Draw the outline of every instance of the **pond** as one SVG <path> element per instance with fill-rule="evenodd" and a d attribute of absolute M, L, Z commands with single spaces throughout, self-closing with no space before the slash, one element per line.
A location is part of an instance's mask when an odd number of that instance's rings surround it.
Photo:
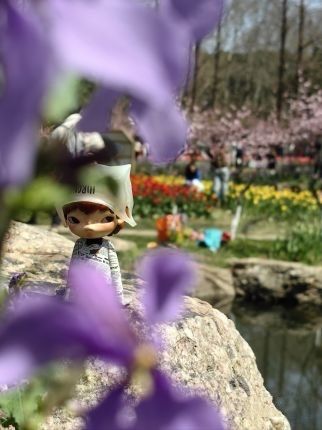
<path fill-rule="evenodd" d="M 283 307 L 276 307 L 268 309 L 236 303 L 228 316 L 235 322 L 237 328 L 246 341 L 250 344 L 255 354 L 258 367 L 264 379 L 265 386 L 273 397 L 275 405 L 283 412 L 290 422 L 292 430 L 320 430 L 322 421 L 322 316 L 320 310 L 307 308 L 288 309 Z"/>

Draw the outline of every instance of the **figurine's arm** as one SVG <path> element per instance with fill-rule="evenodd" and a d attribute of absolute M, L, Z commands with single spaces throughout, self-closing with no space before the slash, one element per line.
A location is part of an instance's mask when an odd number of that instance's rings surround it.
<path fill-rule="evenodd" d="M 108 249 L 109 253 L 109 260 L 111 276 L 112 281 L 116 289 L 117 293 L 121 300 L 122 302 L 123 300 L 123 288 L 121 274 L 118 258 L 115 250 L 113 245 L 109 240 L 109 245 Z"/>

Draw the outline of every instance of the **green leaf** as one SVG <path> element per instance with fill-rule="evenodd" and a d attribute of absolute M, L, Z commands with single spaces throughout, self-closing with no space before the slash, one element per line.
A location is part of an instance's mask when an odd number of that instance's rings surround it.
<path fill-rule="evenodd" d="M 32 379 L 31 382 L 20 388 L 1 393 L 0 398 L 0 410 L 2 414 L 0 423 L 4 424 L 17 423 L 16 428 L 23 430 L 37 429 L 47 416 L 51 413 L 54 408 L 63 406 L 69 400 L 73 394 L 75 385 L 79 380 L 83 372 L 83 367 L 74 363 L 72 367 L 64 364 L 56 363 L 46 368 L 38 377 Z"/>
<path fill-rule="evenodd" d="M 6 416 L 5 420 L 9 420 L 13 418 L 18 425 L 20 429 L 24 424 L 27 421 L 29 416 L 36 417 L 39 403 L 40 396 L 44 394 L 43 388 L 39 385 L 40 386 L 34 386 L 32 390 L 28 389 L 18 389 L 1 394 L 0 399 L 0 409 Z"/>

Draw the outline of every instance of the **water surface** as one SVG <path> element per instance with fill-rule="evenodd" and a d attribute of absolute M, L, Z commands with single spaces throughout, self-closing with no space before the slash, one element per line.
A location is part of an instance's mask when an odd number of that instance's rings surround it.
<path fill-rule="evenodd" d="M 307 308 L 295 309 L 288 309 L 281 307 L 266 309 L 236 303 L 228 317 L 234 320 L 237 328 L 246 341 L 250 344 L 255 354 L 258 367 L 262 374 L 266 387 L 273 397 L 275 405 L 284 413 L 290 422 L 292 430 L 322 430 L 322 314 L 321 310 Z"/>

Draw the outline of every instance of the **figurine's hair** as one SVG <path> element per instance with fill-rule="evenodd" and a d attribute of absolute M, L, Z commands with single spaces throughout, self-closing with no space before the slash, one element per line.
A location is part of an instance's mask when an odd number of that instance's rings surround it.
<path fill-rule="evenodd" d="M 67 219 L 68 214 L 73 211 L 78 209 L 87 215 L 96 211 L 105 212 L 108 208 L 113 214 L 114 212 L 106 206 L 101 204 L 90 202 L 86 202 L 80 201 L 82 202 L 75 202 L 68 204 L 63 207 L 63 211 L 65 219 Z M 114 230 L 108 236 L 116 235 L 123 228 L 123 224 L 118 224 Z M 116 217 L 117 219 L 120 217 Z"/>

